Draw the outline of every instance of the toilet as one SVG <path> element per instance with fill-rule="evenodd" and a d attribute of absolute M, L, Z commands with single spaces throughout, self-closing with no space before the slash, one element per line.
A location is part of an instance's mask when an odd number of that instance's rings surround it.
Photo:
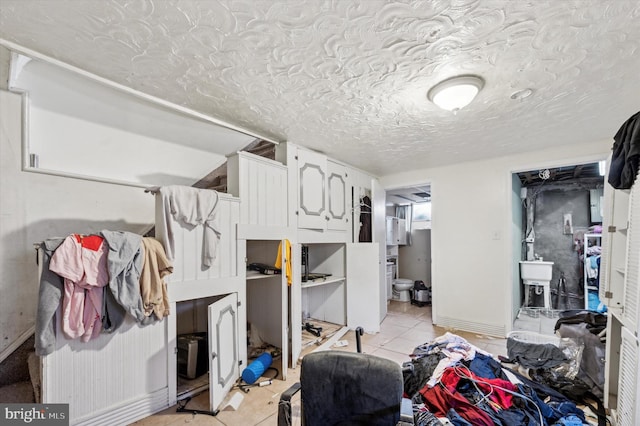
<path fill-rule="evenodd" d="M 410 302 L 411 298 L 410 295 L 410 291 L 413 287 L 413 281 L 409 279 L 398 278 L 394 280 L 393 284 L 392 299 L 402 302 Z"/>

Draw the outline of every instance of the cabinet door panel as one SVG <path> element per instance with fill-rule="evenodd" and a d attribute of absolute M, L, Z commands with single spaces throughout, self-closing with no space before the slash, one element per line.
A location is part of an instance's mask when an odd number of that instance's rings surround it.
<path fill-rule="evenodd" d="M 327 229 L 340 230 L 346 230 L 348 223 L 347 187 L 347 179 L 345 167 L 328 161 L 328 177 L 327 182 L 328 189 L 327 193 L 328 215 Z"/>
<path fill-rule="evenodd" d="M 298 171 L 299 187 L 298 210 L 298 227 L 302 228 L 319 229 L 325 229 L 327 220 L 326 191 L 327 167 L 326 156 L 309 151 L 298 150 Z"/>
<path fill-rule="evenodd" d="M 217 409 L 239 376 L 238 336 L 237 299 L 237 293 L 232 293 L 208 306 L 209 332 L 209 360 L 210 400 L 211 410 Z"/>
<path fill-rule="evenodd" d="M 356 243 L 347 245 L 347 274 L 346 278 L 347 286 L 347 324 L 350 328 L 363 327 L 366 332 L 372 333 L 380 331 L 380 278 L 379 274 L 380 266 L 379 247 L 378 243 Z"/>

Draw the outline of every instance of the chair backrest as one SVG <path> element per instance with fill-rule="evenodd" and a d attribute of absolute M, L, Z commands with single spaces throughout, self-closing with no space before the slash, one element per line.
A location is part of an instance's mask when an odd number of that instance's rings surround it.
<path fill-rule="evenodd" d="M 400 417 L 400 410 L 403 391 L 403 379 L 401 366 L 390 360 L 367 354 L 338 351 L 322 351 L 308 354 L 302 360 L 300 379 L 303 423 L 306 426 L 323 425 L 396 425 Z"/>

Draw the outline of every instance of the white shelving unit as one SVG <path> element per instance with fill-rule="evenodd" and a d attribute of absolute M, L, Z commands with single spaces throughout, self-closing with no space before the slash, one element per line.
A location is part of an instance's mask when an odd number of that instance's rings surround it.
<path fill-rule="evenodd" d="M 640 251 L 640 179 L 637 178 L 632 190 L 615 190 L 608 185 L 605 186 L 605 231 L 603 243 L 602 268 L 600 291 L 601 298 L 609 307 L 609 316 L 607 327 L 604 403 L 616 425 L 623 426 L 632 426 L 640 424 L 640 396 L 638 376 L 640 365 L 640 341 L 637 334 L 640 328 Z"/>
<path fill-rule="evenodd" d="M 588 249 L 589 247 L 602 246 L 602 234 L 585 234 L 584 238 L 583 269 L 583 275 L 584 297 L 585 309 L 589 310 L 589 292 L 595 293 L 597 294 L 599 290 L 599 286 L 589 284 L 590 280 L 594 278 L 589 272 L 593 270 L 590 265 L 591 258 L 600 254 L 591 254 Z M 599 268 L 596 268 L 595 273 L 595 278 L 599 277 Z"/>

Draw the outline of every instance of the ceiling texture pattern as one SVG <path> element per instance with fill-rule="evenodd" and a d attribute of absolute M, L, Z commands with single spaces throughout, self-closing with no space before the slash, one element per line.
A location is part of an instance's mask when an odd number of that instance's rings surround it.
<path fill-rule="evenodd" d="M 280 141 L 290 140 L 379 175 L 492 157 L 560 145 L 612 138 L 621 124 L 640 108 L 640 0 L 537 0 L 527 1 L 467 0 L 386 1 L 314 0 L 127 0 L 1 0 L 0 5 L 0 38 L 56 59 L 115 82 L 245 128 Z M 428 89 L 444 78 L 471 73 L 484 77 L 486 85 L 474 102 L 456 115 L 438 108 L 426 99 Z M 521 100 L 510 99 L 514 91 L 531 87 L 533 95 Z"/>

